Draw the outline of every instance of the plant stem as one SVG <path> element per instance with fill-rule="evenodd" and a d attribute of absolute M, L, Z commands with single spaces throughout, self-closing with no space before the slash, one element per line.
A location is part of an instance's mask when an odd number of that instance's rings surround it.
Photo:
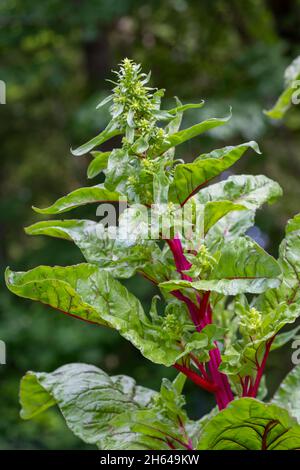
<path fill-rule="evenodd" d="M 189 378 L 197 385 L 205 390 L 209 392 L 215 393 L 217 390 L 217 385 L 213 382 L 207 380 L 201 377 L 195 372 L 187 367 L 176 363 L 174 366 L 175 368 L 184 374 Z"/>
<path fill-rule="evenodd" d="M 199 386 L 215 394 L 217 404 L 220 410 L 224 409 L 234 398 L 227 376 L 223 374 L 218 370 L 221 363 L 221 355 L 217 343 L 214 343 L 216 347 L 209 352 L 210 358 L 208 365 L 212 381 L 211 383 L 186 367 L 176 364 L 175 367 L 184 373 Z M 212 323 L 212 313 L 209 301 L 210 292 L 205 292 L 202 297 L 198 296 L 199 306 L 195 305 L 190 299 L 186 297 L 179 291 L 171 292 L 179 299 L 185 302 L 188 308 L 192 320 L 198 333 L 206 326 Z M 189 269 L 191 265 L 184 256 L 181 240 L 177 236 L 172 240 L 166 240 L 172 252 L 176 268 L 184 280 L 193 281 L 191 277 L 182 272 Z"/>
<path fill-rule="evenodd" d="M 258 368 L 257 375 L 253 386 L 251 387 L 250 388 L 247 396 L 255 398 L 257 395 L 259 387 L 266 364 L 269 353 L 273 342 L 275 338 L 275 334 L 272 338 L 267 341 L 266 346 L 265 352 L 261 363 L 259 367 Z"/>
<path fill-rule="evenodd" d="M 192 264 L 188 262 L 188 261 L 184 255 L 181 242 L 182 241 L 176 235 L 175 238 L 170 240 L 166 240 L 172 252 L 174 259 L 175 265 L 177 270 L 181 275 L 182 279 L 192 281 L 192 278 L 181 271 L 189 270 Z"/>

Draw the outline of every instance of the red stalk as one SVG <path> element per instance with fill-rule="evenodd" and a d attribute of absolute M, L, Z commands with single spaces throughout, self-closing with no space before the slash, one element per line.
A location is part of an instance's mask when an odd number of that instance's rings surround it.
<path fill-rule="evenodd" d="M 172 252 L 174 258 L 175 264 L 177 270 L 181 275 L 182 279 L 192 281 L 191 277 L 181 272 L 184 271 L 189 270 L 192 265 L 189 263 L 184 255 L 181 242 L 182 241 L 176 235 L 175 238 L 171 240 L 166 240 Z"/>
<path fill-rule="evenodd" d="M 186 367 L 176 364 L 175 367 L 182 372 L 199 386 L 215 394 L 217 404 L 220 410 L 224 409 L 234 398 L 227 376 L 221 373 L 218 369 L 221 362 L 221 355 L 216 342 L 216 348 L 210 351 L 210 360 L 208 365 L 213 382 L 208 381 Z M 189 298 L 185 296 L 179 291 L 173 291 L 172 294 L 184 302 L 185 302 L 189 310 L 193 323 L 195 324 L 196 330 L 200 332 L 205 326 L 212 323 L 212 313 L 209 301 L 210 292 L 205 292 L 202 298 L 198 297 L 200 306 L 195 305 Z M 191 266 L 184 256 L 181 240 L 177 236 L 172 240 L 166 240 L 173 254 L 175 265 L 177 270 L 181 275 L 182 279 L 192 281 L 191 277 L 182 272 L 188 270 Z"/>
<path fill-rule="evenodd" d="M 190 353 L 190 356 L 192 360 L 199 370 L 204 378 L 207 380 L 209 380 L 209 378 L 205 368 L 205 365 L 199 362 L 197 358 L 194 354 Z"/>
<path fill-rule="evenodd" d="M 197 385 L 205 390 L 209 392 L 215 393 L 217 389 L 217 385 L 201 377 L 195 372 L 185 366 L 176 363 L 174 366 L 175 368 L 184 374 L 189 378 Z"/>
<path fill-rule="evenodd" d="M 261 363 L 259 367 L 258 368 L 257 375 L 253 386 L 251 387 L 250 388 L 247 396 L 255 398 L 258 392 L 259 387 L 266 364 L 269 353 L 273 342 L 275 338 L 275 334 L 271 339 L 267 341 L 266 346 L 265 352 Z"/>

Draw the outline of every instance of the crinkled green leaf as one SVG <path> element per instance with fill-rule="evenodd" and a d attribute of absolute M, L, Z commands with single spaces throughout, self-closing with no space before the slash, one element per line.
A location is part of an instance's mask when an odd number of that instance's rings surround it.
<path fill-rule="evenodd" d="M 278 277 L 282 273 L 275 259 L 266 252 L 256 243 L 248 237 L 241 237 L 227 243 L 222 250 L 217 264 L 211 275 L 212 279 L 221 280 L 225 280 L 228 287 L 227 295 L 236 295 L 243 287 L 238 287 L 239 281 L 245 286 L 246 292 L 255 293 L 261 292 L 268 288 L 279 285 Z M 230 283 L 231 279 L 233 282 L 232 286 Z M 235 288 L 235 282 L 237 282 L 237 286 Z"/>
<path fill-rule="evenodd" d="M 116 376 L 110 377 L 102 370 L 90 365 L 80 364 L 69 364 L 58 369 L 52 373 L 44 373 L 28 372 L 21 381 L 20 398 L 22 408 L 21 415 L 23 419 L 30 419 L 54 405 L 58 405 L 65 419 L 68 426 L 74 434 L 89 444 L 96 444 L 100 449 L 110 448 L 105 445 L 114 433 L 111 422 L 115 417 L 122 413 L 146 408 L 156 394 L 154 391 L 136 385 L 132 378 L 125 376 Z M 125 449 L 148 449 L 138 442 L 136 448 L 134 440 L 139 441 L 137 434 L 123 432 L 118 443 Z"/>
<path fill-rule="evenodd" d="M 289 372 L 283 381 L 280 385 L 273 398 L 272 401 L 275 405 L 281 406 L 288 410 L 289 413 L 297 419 L 300 424 L 300 366 L 297 365 Z"/>
<path fill-rule="evenodd" d="M 262 403 L 257 400 L 249 398 L 244 398 L 234 401 L 229 404 L 227 408 L 219 413 L 209 421 L 202 432 L 198 449 L 203 450 L 300 450 L 300 427 L 294 419 L 290 417 L 286 410 L 275 405 Z"/>
<path fill-rule="evenodd" d="M 87 262 L 97 264 L 115 277 L 128 278 L 134 275 L 136 271 L 144 267 L 148 263 L 152 264 L 155 260 L 160 258 L 160 250 L 154 241 L 148 240 L 131 243 L 126 239 L 121 239 L 117 237 L 110 238 L 107 232 L 102 228 L 101 224 L 88 220 L 70 220 L 54 220 L 39 222 L 30 226 L 25 229 L 26 233 L 30 235 L 46 235 L 73 241 L 79 248 L 83 254 Z"/>
<path fill-rule="evenodd" d="M 295 320 L 286 317 L 284 313 L 275 309 L 259 310 L 248 304 L 247 298 L 244 295 L 240 303 L 241 296 L 234 301 L 233 309 L 235 314 L 234 323 L 238 327 L 226 341 L 226 348 L 222 355 L 222 362 L 220 366 L 220 370 L 230 376 L 232 383 L 234 383 L 238 394 L 242 394 L 241 381 L 241 377 L 246 377 L 251 378 L 253 386 L 257 375 L 258 367 L 262 365 L 265 353 L 269 350 L 277 349 L 290 340 L 297 330 L 292 331 L 278 335 L 282 327 Z"/>
<path fill-rule="evenodd" d="M 234 164 L 245 153 L 247 149 L 251 148 L 258 153 L 260 153 L 258 146 L 255 142 L 251 141 L 234 147 L 230 146 L 215 150 L 207 154 L 200 155 L 193 163 L 183 164 L 178 164 L 175 168 L 174 179 L 170 187 L 170 200 L 173 202 L 183 204 L 212 179 Z"/>
<path fill-rule="evenodd" d="M 213 201 L 205 203 L 204 216 L 204 226 L 205 234 L 221 219 L 229 213 L 233 211 L 242 211 L 247 209 L 241 204 L 236 204 L 230 201 L 224 200 L 223 201 L 219 200 L 220 201 Z"/>
<path fill-rule="evenodd" d="M 290 108 L 292 105 L 292 97 L 296 90 L 296 88 L 291 85 L 289 85 L 278 98 L 274 106 L 269 110 L 264 113 L 269 117 L 273 119 L 282 119 L 285 114 Z"/>
<path fill-rule="evenodd" d="M 107 152 L 91 152 L 95 155 L 93 155 L 93 159 L 90 163 L 88 167 L 87 174 L 88 178 L 91 179 L 93 178 L 103 171 L 107 166 L 109 156 L 111 152 L 109 151 Z"/>
<path fill-rule="evenodd" d="M 43 214 L 60 214 L 71 210 L 85 204 L 94 203 L 98 203 L 108 201 L 119 201 L 120 194 L 116 192 L 110 191 L 104 187 L 100 184 L 95 186 L 80 188 L 59 199 L 53 204 L 47 208 L 42 209 L 34 207 L 32 208 L 37 212 Z"/>
<path fill-rule="evenodd" d="M 297 57 L 290 65 L 285 72 L 285 83 L 286 87 L 282 94 L 280 95 L 272 109 L 264 113 L 269 117 L 273 119 L 282 119 L 285 113 L 289 110 L 292 105 L 292 99 L 293 95 L 299 87 L 299 83 L 295 83 L 295 81 L 300 79 L 300 57 Z"/>
<path fill-rule="evenodd" d="M 160 393 L 137 385 L 132 378 L 125 376 L 114 376 L 110 377 L 102 370 L 86 364 L 69 364 L 58 369 L 52 373 L 43 373 L 29 372 L 22 378 L 20 391 L 21 413 L 22 419 L 30 419 L 54 405 L 58 405 L 71 431 L 85 442 L 96 445 L 102 450 L 137 450 L 141 449 L 168 450 L 172 447 L 178 449 L 192 448 L 197 444 L 204 421 L 191 421 L 184 410 L 185 401 L 177 387 L 177 379 L 173 384 L 167 380 L 163 379 Z"/>
<path fill-rule="evenodd" d="M 193 288 L 200 291 L 212 291 L 221 293 L 225 295 L 236 295 L 243 292 L 256 293 L 264 292 L 268 288 L 278 286 L 280 282 L 278 277 L 281 273 L 280 269 L 276 261 L 258 245 L 254 241 L 247 237 L 241 237 L 227 243 L 223 248 L 216 266 L 207 279 L 192 282 L 181 280 L 168 281 L 159 285 L 168 291 L 183 288 Z"/>
<path fill-rule="evenodd" d="M 206 237 L 206 243 L 211 247 L 218 248 L 221 244 L 239 236 L 245 233 L 254 223 L 254 219 L 255 211 L 266 202 L 272 204 L 276 199 L 282 195 L 282 190 L 279 184 L 262 175 L 234 175 L 225 180 L 202 189 L 195 197 L 202 204 L 215 201 L 228 200 L 236 204 L 241 204 L 249 210 L 242 212 L 231 212 L 215 224 Z"/>
<path fill-rule="evenodd" d="M 182 330 L 175 334 L 173 330 L 169 332 L 164 327 L 164 317 L 157 315 L 155 319 L 146 316 L 139 300 L 107 272 L 95 265 L 89 264 L 80 264 L 75 266 L 65 267 L 55 267 L 41 266 L 25 273 L 6 270 L 6 282 L 8 289 L 21 297 L 39 301 L 65 313 L 86 321 L 115 328 L 125 338 L 138 348 L 143 355 L 153 362 L 170 366 L 185 355 L 191 335 L 186 336 Z M 183 341 L 185 346 L 180 346 Z"/>
<path fill-rule="evenodd" d="M 163 380 L 160 393 L 155 396 L 153 401 L 153 405 L 147 409 L 128 412 L 118 416 L 112 421 L 112 425 L 120 427 L 128 426 L 131 431 L 144 435 L 152 449 L 157 449 L 157 444 L 160 442 L 170 443 L 172 449 L 193 449 L 198 442 L 200 433 L 203 425 L 200 421 L 192 421 L 188 418 L 184 409 L 185 401 L 183 396 L 178 393 L 174 385 L 166 379 Z M 168 446 L 162 447 L 158 448 L 167 449 L 171 449 Z"/>
<path fill-rule="evenodd" d="M 286 228 L 286 234 L 288 234 L 291 232 L 295 231 L 300 230 L 300 214 L 298 214 L 288 221 Z"/>
<path fill-rule="evenodd" d="M 265 312 L 272 312 L 276 313 L 276 318 L 281 320 L 281 324 L 293 323 L 300 314 L 300 291 L 299 287 L 300 283 L 300 230 L 297 230 L 297 218 L 295 218 L 288 224 L 286 236 L 280 245 L 278 262 L 281 268 L 283 275 L 283 280 L 280 286 L 276 289 L 270 289 L 259 297 L 256 302 L 259 309 Z"/>
<path fill-rule="evenodd" d="M 263 175 L 234 175 L 225 180 L 209 186 L 200 190 L 196 197 L 200 203 L 204 204 L 211 201 L 217 201 L 228 200 L 237 204 L 241 204 L 251 210 L 255 210 L 262 205 L 267 202 L 271 204 L 277 200 L 282 194 L 282 190 L 279 184 Z"/>

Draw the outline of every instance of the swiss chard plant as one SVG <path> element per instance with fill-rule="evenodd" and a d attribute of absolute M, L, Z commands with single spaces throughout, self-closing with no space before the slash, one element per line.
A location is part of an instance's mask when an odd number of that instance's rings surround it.
<path fill-rule="evenodd" d="M 103 172 L 105 176 L 104 183 L 78 189 L 61 198 L 48 208 L 33 208 L 41 214 L 62 214 L 84 204 L 94 203 L 100 210 L 105 201 L 105 212 L 119 200 L 124 206 L 116 224 L 109 225 L 90 220 L 49 220 L 36 223 L 25 229 L 29 235 L 46 235 L 74 241 L 87 261 L 73 266 L 40 266 L 27 272 L 6 271 L 6 282 L 9 289 L 18 296 L 37 301 L 79 319 L 116 330 L 136 347 L 147 360 L 176 369 L 174 382 L 164 379 L 158 392 L 136 384 L 133 378 L 126 376 L 109 376 L 97 367 L 80 363 L 65 365 L 51 373 L 28 372 L 20 382 L 21 418 L 30 419 L 54 405 L 59 407 L 69 428 L 82 440 L 101 449 L 189 449 L 249 449 L 253 450 L 300 449 L 300 410 L 299 401 L 300 367 L 295 367 L 282 384 L 271 401 L 264 402 L 266 391 L 264 373 L 269 354 L 292 339 L 298 328 L 281 329 L 295 321 L 300 314 L 300 215 L 289 221 L 277 261 L 246 234 L 254 222 L 256 210 L 266 203 L 273 203 L 282 193 L 280 186 L 265 176 L 235 175 L 209 185 L 210 181 L 229 168 L 249 150 L 249 159 L 260 153 L 257 144 L 253 141 L 217 149 L 201 154 L 188 164 L 180 158 L 180 144 L 198 137 L 206 131 L 226 124 L 230 117 L 212 118 L 180 130 L 183 113 L 193 108 L 201 108 L 204 103 L 183 104 L 177 99 L 173 109 L 161 110 L 162 90 L 148 87 L 149 78 L 135 62 L 125 59 L 116 75 L 112 93 L 98 107 L 109 106 L 111 120 L 101 133 L 72 152 L 77 157 L 91 152 L 92 159 L 88 169 L 88 177 L 93 178 Z M 210 413 L 199 420 L 191 420 L 186 413 L 183 390 L 187 379 L 214 396 L 216 405 Z M 139 274 L 158 286 L 149 313 L 121 281 Z M 103 152 L 98 147 L 117 135 L 118 148 Z"/>

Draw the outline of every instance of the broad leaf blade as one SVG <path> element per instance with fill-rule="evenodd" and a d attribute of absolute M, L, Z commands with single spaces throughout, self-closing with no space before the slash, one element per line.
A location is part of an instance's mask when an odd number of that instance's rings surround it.
<path fill-rule="evenodd" d="M 95 265 L 89 264 L 81 264 L 69 267 L 55 267 L 41 266 L 27 272 L 13 272 L 7 269 L 6 274 L 6 283 L 9 290 L 21 297 L 39 301 L 63 312 L 83 320 L 116 329 L 120 334 L 134 345 L 145 357 L 154 362 L 168 366 L 172 365 L 180 358 L 186 354 L 185 350 L 180 346 L 180 336 L 167 335 L 163 327 L 163 318 L 157 315 L 156 321 L 152 321 L 146 316 L 139 300 L 132 294 L 119 282 L 108 273 Z"/>
<path fill-rule="evenodd" d="M 67 267 L 57 267 L 40 266 L 28 272 L 13 272 L 8 269 L 6 271 L 6 283 L 9 290 L 18 296 L 39 301 L 44 304 L 48 305 L 62 312 L 89 322 L 109 326 L 109 324 L 104 317 L 109 317 L 109 308 L 105 299 L 105 280 L 104 276 L 99 275 L 97 280 L 97 267 L 92 265 L 84 264 Z M 98 294 L 93 287 L 94 281 L 98 281 L 98 288 L 102 282 L 103 291 Z"/>
<path fill-rule="evenodd" d="M 94 203 L 98 203 L 110 201 L 118 201 L 120 196 L 118 192 L 110 191 L 102 186 L 104 185 L 97 185 L 95 186 L 82 188 L 78 189 L 59 199 L 52 205 L 47 208 L 42 209 L 34 207 L 33 208 L 35 211 L 41 214 L 60 214 L 71 210 L 85 204 Z"/>
<path fill-rule="evenodd" d="M 300 427 L 293 418 L 289 416 L 286 410 L 274 405 L 265 404 L 254 399 L 248 398 L 244 398 L 234 401 L 224 410 L 211 419 L 202 432 L 198 449 L 201 450 L 291 450 L 300 449 Z"/>
<path fill-rule="evenodd" d="M 88 220 L 73 220 L 54 220 L 39 222 L 25 229 L 26 233 L 30 235 L 46 235 L 73 241 L 80 249 L 87 262 L 97 264 L 110 273 L 115 277 L 128 278 L 134 275 L 137 270 L 144 268 L 146 264 L 151 263 L 160 258 L 160 250 L 155 242 L 151 240 L 140 241 L 133 244 L 127 240 L 114 237 L 110 238 L 101 224 Z"/>
<path fill-rule="evenodd" d="M 201 291 L 212 291 L 227 295 L 236 295 L 243 292 L 256 293 L 264 292 L 266 289 L 278 286 L 281 282 L 278 278 L 281 273 L 281 271 L 276 261 L 258 245 L 253 241 L 247 237 L 237 239 L 227 243 L 222 250 L 216 267 L 207 279 L 192 282 L 181 280 L 174 280 L 162 283 L 159 286 L 170 291 L 182 288 L 187 289 L 192 288 Z"/>
<path fill-rule="evenodd" d="M 254 216 L 257 209 L 267 202 L 271 205 L 275 200 L 282 195 L 282 190 L 279 184 L 262 175 L 235 175 L 229 177 L 227 180 L 219 182 L 202 189 L 195 197 L 200 203 L 205 204 L 209 202 L 228 200 L 236 204 L 241 204 L 249 210 L 241 212 L 232 211 L 212 227 L 206 237 L 206 243 L 215 250 L 225 243 L 244 234 L 254 223 Z"/>
<path fill-rule="evenodd" d="M 286 237 L 282 242 L 279 249 L 279 255 L 278 264 L 280 265 L 283 275 L 283 280 L 281 285 L 276 289 L 269 290 L 262 295 L 257 300 L 257 304 L 259 308 L 265 312 L 274 312 L 278 321 L 281 320 L 281 327 L 288 323 L 293 323 L 300 314 L 300 292 L 299 288 L 300 270 L 300 230 L 297 230 L 297 224 L 298 216 L 288 223 Z"/>
<path fill-rule="evenodd" d="M 241 204 L 236 204 L 230 201 L 222 200 L 224 201 L 213 201 L 205 203 L 204 216 L 204 226 L 205 234 L 216 224 L 225 216 L 229 213 L 233 211 L 238 211 L 236 212 L 242 211 L 247 209 Z"/>
<path fill-rule="evenodd" d="M 241 204 L 250 210 L 254 210 L 260 207 L 267 202 L 271 204 L 277 200 L 282 194 L 282 190 L 278 183 L 270 179 L 263 175 L 234 175 L 223 181 L 219 182 L 202 189 L 195 197 L 200 203 L 204 204 L 208 202 L 227 200 L 231 201 L 237 204 Z"/>
<path fill-rule="evenodd" d="M 247 149 L 251 148 L 258 153 L 260 153 L 259 149 L 256 143 L 253 141 L 233 147 L 231 146 L 222 148 L 200 156 L 192 163 L 184 164 L 180 164 L 175 167 L 174 179 L 170 187 L 170 200 L 173 202 L 183 204 L 191 197 L 195 194 L 212 179 L 230 167 L 245 153 Z"/>
<path fill-rule="evenodd" d="M 69 427 L 73 433 L 87 443 L 96 445 L 100 448 L 104 448 L 105 442 L 113 432 L 111 425 L 112 419 L 125 411 L 142 409 L 148 406 L 155 394 L 152 390 L 137 386 L 132 378 L 125 376 L 110 377 L 103 371 L 93 366 L 82 364 L 69 364 L 58 369 L 51 374 L 43 373 L 28 372 L 22 379 L 20 393 L 20 399 L 22 407 L 21 416 L 25 419 L 29 419 L 44 411 L 50 406 L 58 405 Z"/>

